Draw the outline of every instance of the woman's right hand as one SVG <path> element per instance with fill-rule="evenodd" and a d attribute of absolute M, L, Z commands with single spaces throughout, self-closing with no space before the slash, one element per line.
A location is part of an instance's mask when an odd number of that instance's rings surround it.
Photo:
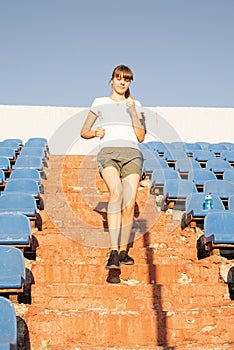
<path fill-rule="evenodd" d="M 99 127 L 93 131 L 95 132 L 94 136 L 96 137 L 99 137 L 101 140 L 105 135 L 105 129 L 101 127 Z"/>

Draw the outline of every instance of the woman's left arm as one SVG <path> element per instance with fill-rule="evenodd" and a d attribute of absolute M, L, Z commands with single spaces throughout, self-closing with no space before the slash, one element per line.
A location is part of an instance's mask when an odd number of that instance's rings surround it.
<path fill-rule="evenodd" d="M 126 104 L 129 109 L 130 114 L 134 131 L 137 138 L 140 143 L 144 141 L 145 136 L 146 132 L 144 115 L 142 114 L 138 114 L 136 110 L 135 103 L 135 102 L 132 97 L 128 97 L 126 100 Z"/>

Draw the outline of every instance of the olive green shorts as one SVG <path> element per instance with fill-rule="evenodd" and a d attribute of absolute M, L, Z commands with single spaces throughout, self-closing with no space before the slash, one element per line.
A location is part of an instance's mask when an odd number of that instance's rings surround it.
<path fill-rule="evenodd" d="M 140 150 L 134 148 L 126 147 L 103 147 L 99 152 L 97 156 L 98 167 L 100 174 L 104 168 L 111 166 L 116 168 L 119 173 L 121 178 L 125 178 L 127 176 L 131 174 L 138 174 L 141 176 L 142 172 L 143 160 L 143 156 Z"/>

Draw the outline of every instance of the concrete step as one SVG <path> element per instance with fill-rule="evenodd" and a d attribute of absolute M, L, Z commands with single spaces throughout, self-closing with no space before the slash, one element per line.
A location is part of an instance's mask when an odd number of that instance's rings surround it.
<path fill-rule="evenodd" d="M 216 307 L 220 305 L 224 306 L 228 306 L 230 302 L 227 285 L 223 283 L 207 285 L 204 289 L 197 285 L 191 285 L 187 284 L 183 285 L 176 284 L 166 285 L 149 285 L 140 283 L 135 280 L 123 281 L 119 284 L 113 284 L 107 283 L 102 285 L 90 284 L 62 283 L 57 283 L 49 284 L 45 286 L 41 285 L 32 286 L 32 296 L 33 304 L 37 306 L 44 305 L 51 310 L 58 310 L 62 311 L 71 310 L 76 310 L 78 306 L 80 310 L 97 310 L 95 309 L 114 311 L 124 310 L 128 311 L 165 310 L 172 312 L 179 310 L 190 310 L 196 308 L 199 304 L 199 308 Z"/>
<path fill-rule="evenodd" d="M 127 281 L 130 280 L 135 280 L 142 283 L 152 284 L 169 285 L 173 283 L 186 284 L 200 284 L 200 281 L 203 280 L 203 286 L 215 284 L 219 283 L 219 265 L 212 265 L 208 270 L 207 266 L 199 262 L 196 263 L 192 262 L 177 264 L 167 264 L 155 265 L 137 264 L 130 266 L 122 265 L 120 278 Z M 81 261 L 77 258 L 77 262 L 69 263 L 71 262 L 54 264 L 51 262 L 34 262 L 32 265 L 32 272 L 35 281 L 40 284 L 49 282 L 54 283 L 94 283 L 101 284 L 105 283 L 106 278 L 108 274 L 108 270 L 105 269 L 105 265 L 102 263 L 98 265 L 89 263 L 85 260 Z"/>
<path fill-rule="evenodd" d="M 96 310 L 80 310 L 78 305 L 76 311 L 70 311 L 48 310 L 32 307 L 33 317 L 27 320 L 27 325 L 30 333 L 30 337 L 35 349 L 40 349 L 43 343 L 48 346 L 59 346 L 65 349 L 66 343 L 75 348 L 88 348 L 92 349 L 98 346 L 102 346 L 135 347 L 135 349 L 148 346 L 171 346 L 176 348 L 180 344 L 184 346 L 195 345 L 203 349 L 202 344 L 208 344 L 207 339 L 212 332 L 212 337 L 216 339 L 216 346 L 230 343 L 233 335 L 233 326 L 232 322 L 233 316 L 229 307 L 215 308 L 206 309 L 178 310 L 174 312 L 156 311 L 113 311 L 100 309 Z M 227 323 L 224 326 L 220 316 L 225 317 Z M 224 331 L 222 337 L 219 337 L 221 328 Z M 183 332 L 183 338 L 180 336 Z M 213 346 L 212 350 L 217 348 Z"/>

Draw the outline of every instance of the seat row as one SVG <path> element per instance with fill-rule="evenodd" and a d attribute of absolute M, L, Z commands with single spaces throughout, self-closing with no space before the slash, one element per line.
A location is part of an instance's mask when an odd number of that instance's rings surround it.
<path fill-rule="evenodd" d="M 15 159 L 10 159 L 6 155 L 1 158 L 7 159 L 10 164 L 10 168 L 6 172 L 6 169 L 0 169 L 0 184 L 1 188 L 0 203 L 0 293 L 3 295 L 16 294 L 19 296 L 24 294 L 26 281 L 26 269 L 24 257 L 35 258 L 36 252 L 36 239 L 33 235 L 33 227 L 40 231 L 42 230 L 42 219 L 40 213 L 44 208 L 43 194 L 44 188 L 41 182 L 44 172 L 44 161 L 48 156 L 49 152 L 46 139 L 36 138 L 24 144 L 22 142 L 18 143 L 18 148 L 15 152 Z M 0 349 L 10 349 L 12 345 L 16 344 L 17 340 L 16 316 L 13 304 L 6 298 L 0 297 Z M 0 142 L 0 152 L 4 147 Z M 37 157 L 33 154 L 37 152 Z M 14 138 L 13 142 L 17 142 Z M 25 152 L 29 152 L 26 156 Z"/>

